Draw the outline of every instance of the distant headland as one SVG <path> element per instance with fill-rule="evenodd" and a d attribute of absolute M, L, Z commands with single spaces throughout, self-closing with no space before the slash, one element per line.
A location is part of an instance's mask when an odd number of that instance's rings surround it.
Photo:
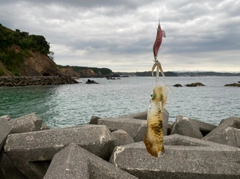
<path fill-rule="evenodd" d="M 54 52 L 50 51 L 50 43 L 46 41 L 45 37 L 41 35 L 36 35 L 16 29 L 15 31 L 3 26 L 4 25 L 0 24 L 0 76 L 15 76 L 19 77 L 24 76 L 32 77 L 41 76 L 63 76 L 67 77 L 80 78 L 92 78 L 105 77 L 109 79 L 112 77 L 142 76 L 152 76 L 151 71 L 137 72 L 114 72 L 108 68 L 87 67 L 79 66 L 65 66 L 59 65 L 54 62 Z M 220 72 L 182 72 L 166 71 L 164 76 L 171 76 L 175 77 L 180 76 L 240 76 L 240 73 L 232 73 L 228 72 L 224 73 Z"/>

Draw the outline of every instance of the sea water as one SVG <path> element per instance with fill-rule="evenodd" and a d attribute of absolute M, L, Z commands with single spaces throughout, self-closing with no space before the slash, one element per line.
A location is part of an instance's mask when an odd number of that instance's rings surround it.
<path fill-rule="evenodd" d="M 10 115 L 13 119 L 31 113 L 35 113 L 44 120 L 47 125 L 53 128 L 79 125 L 88 123 L 93 115 L 103 118 L 108 117 L 116 117 L 133 113 L 147 111 L 153 88 L 155 81 L 155 77 L 128 77 L 115 80 L 108 80 L 104 78 L 100 78 L 92 79 L 100 84 L 84 84 L 88 80 L 84 78 L 77 80 L 81 83 L 77 84 L 54 86 L 37 86 L 15 87 L 0 87 L 0 116 L 5 115 Z M 168 90 L 168 98 L 166 108 L 169 113 L 169 119 L 170 123 L 174 121 L 178 115 L 180 115 L 207 122 L 217 125 L 223 119 L 232 116 L 240 116 L 240 87 L 225 87 L 224 85 L 230 83 L 236 83 L 240 81 L 240 77 L 166 77 L 166 84 L 172 89 L 172 93 Z M 195 82 L 200 82 L 207 86 L 195 87 L 187 87 L 184 85 Z M 177 83 L 181 84 L 184 87 L 173 87 Z M 163 81 L 160 77 L 160 83 Z"/>

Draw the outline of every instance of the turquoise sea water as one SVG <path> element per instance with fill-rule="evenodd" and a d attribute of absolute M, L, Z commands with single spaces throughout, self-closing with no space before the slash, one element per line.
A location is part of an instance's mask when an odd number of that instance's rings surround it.
<path fill-rule="evenodd" d="M 78 125 L 88 123 L 92 115 L 103 117 L 116 117 L 132 113 L 142 112 L 147 110 L 155 79 L 154 77 L 130 77 L 117 80 L 108 80 L 103 78 L 93 79 L 100 84 L 93 84 L 89 85 L 85 83 L 87 79 L 79 79 L 79 84 L 55 86 L 34 86 L 10 88 L 0 87 L 0 116 L 9 114 L 13 119 L 34 112 L 44 120 L 49 126 L 54 128 L 59 127 L 64 127 Z M 174 121 L 177 115 L 182 115 L 214 124 L 218 124 L 220 120 L 232 116 L 240 116 L 240 88 L 236 87 L 224 87 L 225 84 L 232 83 L 236 83 L 240 81 L 240 77 L 166 77 L 166 85 L 170 86 L 173 93 L 168 92 L 168 99 L 166 107 L 170 115 L 170 122 Z M 201 82 L 207 86 L 203 87 L 185 87 L 178 88 L 172 86 L 178 82 L 183 85 L 194 82 Z"/>

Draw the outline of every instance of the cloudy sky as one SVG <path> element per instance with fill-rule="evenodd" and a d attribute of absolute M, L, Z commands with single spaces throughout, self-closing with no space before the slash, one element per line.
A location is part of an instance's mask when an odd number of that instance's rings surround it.
<path fill-rule="evenodd" d="M 0 23 L 5 26 L 13 30 L 18 29 L 22 31 L 27 31 L 31 34 L 43 35 L 51 46 L 50 50 L 54 52 L 54 60 L 57 64 L 64 65 L 86 66 L 97 67 L 106 67 L 116 71 L 150 71 L 153 64 L 153 58 L 152 47 L 155 40 L 158 22 L 160 17 L 162 29 L 165 30 L 167 37 L 163 39 L 163 42 L 159 52 L 158 58 L 163 67 L 164 71 L 201 71 L 240 72 L 240 0 L 157 0 L 7 0 L 0 0 Z"/>

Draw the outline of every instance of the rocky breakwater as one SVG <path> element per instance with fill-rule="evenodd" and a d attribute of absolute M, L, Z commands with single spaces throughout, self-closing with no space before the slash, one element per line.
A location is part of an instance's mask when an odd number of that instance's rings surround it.
<path fill-rule="evenodd" d="M 1 149 L 0 162 L 0 178 L 7 179 L 38 179 L 42 178 L 46 179 L 55 178 L 59 179 L 102 178 L 108 179 L 119 178 L 139 178 L 146 179 L 169 178 L 194 179 L 196 178 L 215 179 L 234 179 L 240 178 L 240 147 L 240 134 L 239 130 L 240 122 L 240 117 L 232 117 L 222 120 L 218 126 L 210 124 L 197 120 L 182 116 L 177 116 L 174 124 L 168 124 L 169 114 L 165 109 L 163 113 L 164 127 L 164 135 L 165 153 L 158 158 L 153 157 L 148 153 L 142 140 L 146 132 L 147 126 L 146 120 L 147 116 L 147 112 L 145 112 L 113 118 L 102 118 L 95 116 L 91 117 L 90 124 L 85 125 L 65 128 L 53 129 L 49 129 L 37 115 L 31 114 L 14 119 L 9 116 L 4 116 L 0 117 L 0 145 Z"/>
<path fill-rule="evenodd" d="M 26 76 L 20 77 L 6 76 L 2 76 L 4 77 L 0 77 L 0 86 L 12 87 L 17 86 L 22 86 L 39 85 L 54 85 L 69 84 L 73 84 L 78 83 L 78 82 L 70 77 L 60 76 Z"/>

